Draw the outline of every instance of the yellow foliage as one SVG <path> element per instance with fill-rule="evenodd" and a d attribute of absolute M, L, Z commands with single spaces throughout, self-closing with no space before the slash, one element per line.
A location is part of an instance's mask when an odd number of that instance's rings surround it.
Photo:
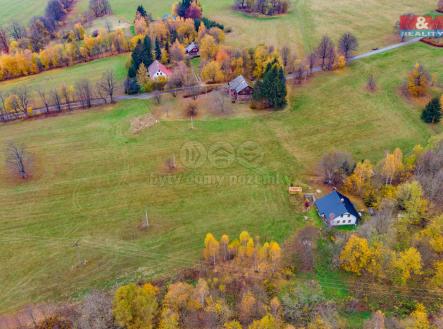
<path fill-rule="evenodd" d="M 202 39 L 200 43 L 200 55 L 203 61 L 206 61 L 215 59 L 215 57 L 218 51 L 218 46 L 213 36 L 206 34 Z"/>
<path fill-rule="evenodd" d="M 248 328 L 249 329 L 279 329 L 280 327 L 278 320 L 274 317 L 272 315 L 268 314 L 263 317 L 263 318 L 259 320 L 255 320 Z"/>
<path fill-rule="evenodd" d="M 202 69 L 201 75 L 203 80 L 210 83 L 214 83 L 221 82 L 224 80 L 224 76 L 221 67 L 220 63 L 219 63 L 215 61 L 211 61 L 206 64 Z"/>
<path fill-rule="evenodd" d="M 149 284 L 144 285 L 143 287 L 139 287 L 134 284 L 130 284 L 118 288 L 115 294 L 113 304 L 113 313 L 116 321 L 119 325 L 129 329 L 152 329 L 154 317 L 157 311 L 158 305 L 156 297 L 157 292 L 155 287 Z"/>
<path fill-rule="evenodd" d="M 365 238 L 358 237 L 357 235 L 353 234 L 348 241 L 341 252 L 340 257 L 341 267 L 346 271 L 361 275 L 362 270 L 366 268 L 371 259 L 372 254 L 367 241 Z"/>
<path fill-rule="evenodd" d="M 238 321 L 234 320 L 233 321 L 227 322 L 224 324 L 224 329 L 242 329 L 242 327 L 240 323 Z"/>
<path fill-rule="evenodd" d="M 409 248 L 395 256 L 392 261 L 392 266 L 396 274 L 396 280 L 404 286 L 408 281 L 414 274 L 417 275 L 421 274 L 422 266 L 421 256 L 416 248 Z"/>
<path fill-rule="evenodd" d="M 332 327 L 324 320 L 319 316 L 317 315 L 315 319 L 309 323 L 307 329 L 332 329 Z"/>
<path fill-rule="evenodd" d="M 422 65 L 417 63 L 412 71 L 409 73 L 407 85 L 408 91 L 411 96 L 418 97 L 426 95 L 430 83 L 428 75 L 425 71 Z"/>
<path fill-rule="evenodd" d="M 212 261 L 213 264 L 215 264 L 217 258 L 219 253 L 219 243 L 211 233 L 208 233 L 205 238 L 204 243 L 205 246 L 203 254 L 205 259 L 208 260 Z"/>
<path fill-rule="evenodd" d="M 338 57 L 337 64 L 337 68 L 340 69 L 344 69 L 342 68 L 346 67 L 347 62 L 345 56 L 341 55 Z"/>
<path fill-rule="evenodd" d="M 432 279 L 432 284 L 437 287 L 439 288 L 443 288 L 443 261 L 438 261 L 434 264 L 435 272 L 435 273 Z"/>
<path fill-rule="evenodd" d="M 408 321 L 405 327 L 407 329 L 428 329 L 430 328 L 430 324 L 428 318 L 427 312 L 425 306 L 422 304 L 417 304 L 416 309 L 411 313 L 410 317 L 410 321 Z"/>
<path fill-rule="evenodd" d="M 177 312 L 165 307 L 162 311 L 159 325 L 159 329 L 180 329 L 179 320 L 179 315 Z"/>
<path fill-rule="evenodd" d="M 352 175 L 346 178 L 345 182 L 344 182 L 346 190 L 352 193 L 355 193 L 362 196 L 364 191 L 368 188 L 371 183 L 371 180 L 374 175 L 374 171 L 372 163 L 368 160 L 364 160 L 364 161 L 357 164 L 355 169 Z"/>

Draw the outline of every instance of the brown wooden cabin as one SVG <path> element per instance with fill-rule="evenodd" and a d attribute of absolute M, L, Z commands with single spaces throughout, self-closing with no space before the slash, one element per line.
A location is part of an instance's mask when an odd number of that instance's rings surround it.
<path fill-rule="evenodd" d="M 198 57 L 199 55 L 199 49 L 198 45 L 194 42 L 190 43 L 185 49 L 186 54 L 190 57 L 192 58 L 194 57 Z"/>
<path fill-rule="evenodd" d="M 229 95 L 230 95 L 233 102 L 239 101 L 240 102 L 246 102 L 250 100 L 251 100 L 254 89 L 253 88 L 247 80 L 241 75 L 229 82 L 227 87 Z"/>

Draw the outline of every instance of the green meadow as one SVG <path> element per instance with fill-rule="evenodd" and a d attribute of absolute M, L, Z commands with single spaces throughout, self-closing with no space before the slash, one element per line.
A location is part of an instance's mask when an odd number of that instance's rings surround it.
<path fill-rule="evenodd" d="M 303 216 L 288 199 L 287 187 L 290 182 L 306 183 L 322 154 L 333 148 L 352 152 L 356 159 L 369 158 L 377 162 L 387 150 L 400 146 L 406 152 L 418 143 L 425 143 L 431 137 L 442 132 L 442 126 L 430 127 L 419 120 L 421 106 L 400 96 L 399 85 L 416 61 L 424 62 L 428 70 L 443 80 L 443 68 L 439 51 L 421 44 L 417 44 L 358 62 L 341 72 L 319 73 L 303 86 L 291 90 L 290 104 L 284 111 L 253 115 L 210 117 L 194 121 L 194 129 L 188 119 L 165 119 L 135 135 L 130 130 L 131 119 L 156 111 L 156 106 L 149 101 L 131 100 L 109 106 L 46 118 L 11 123 L 0 126 L 0 139 L 3 143 L 10 140 L 25 144 L 33 160 L 33 178 L 25 182 L 11 179 L 5 168 L 4 152 L 0 152 L 0 261 L 4 270 L 0 271 L 0 313 L 15 310 L 30 302 L 54 301 L 81 296 L 93 288 L 108 288 L 130 280 L 155 278 L 191 265 L 200 258 L 203 238 L 209 230 L 217 235 L 225 232 L 233 236 L 245 229 L 266 239 L 281 241 L 304 224 Z M 255 142 L 262 156 L 253 166 L 245 165 L 238 153 L 227 166 L 217 165 L 215 154 L 197 167 L 188 165 L 182 149 L 185 142 L 199 142 L 208 153 L 223 142 L 238 152 L 242 143 Z M 365 90 L 366 77 L 371 71 L 376 77 L 378 89 L 373 95 Z M 146 210 L 151 226 L 145 231 L 138 229 Z M 171 158 L 176 158 L 177 168 L 171 171 L 165 164 Z"/>

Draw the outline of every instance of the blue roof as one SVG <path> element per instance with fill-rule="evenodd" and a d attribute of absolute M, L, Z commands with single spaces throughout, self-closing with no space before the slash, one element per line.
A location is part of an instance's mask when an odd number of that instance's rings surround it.
<path fill-rule="evenodd" d="M 347 213 L 353 214 L 356 218 L 360 218 L 359 214 L 350 200 L 345 196 L 337 191 L 334 191 L 320 199 L 315 202 L 319 215 L 323 215 L 327 218 L 330 218 L 332 213 L 334 219 L 335 218 Z"/>

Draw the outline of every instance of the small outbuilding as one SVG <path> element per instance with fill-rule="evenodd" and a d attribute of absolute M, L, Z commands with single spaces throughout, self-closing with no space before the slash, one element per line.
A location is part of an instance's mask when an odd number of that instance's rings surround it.
<path fill-rule="evenodd" d="M 200 56 L 199 55 L 199 49 L 198 45 L 194 42 L 192 42 L 192 43 L 187 46 L 186 45 L 185 51 L 188 56 L 192 58 Z"/>
<path fill-rule="evenodd" d="M 241 75 L 240 75 L 228 83 L 227 87 L 229 95 L 230 95 L 233 102 L 237 101 L 249 101 L 252 97 L 253 92 L 254 90 L 253 88 L 247 80 Z"/>
<path fill-rule="evenodd" d="M 155 60 L 148 68 L 149 75 L 152 80 L 154 80 L 163 77 L 163 78 L 167 78 L 171 75 L 171 71 L 157 60 Z"/>
<path fill-rule="evenodd" d="M 353 204 L 348 197 L 335 190 L 327 195 L 315 201 L 316 208 L 319 215 L 325 223 L 330 226 L 356 225 L 360 219 L 360 215 Z"/>

